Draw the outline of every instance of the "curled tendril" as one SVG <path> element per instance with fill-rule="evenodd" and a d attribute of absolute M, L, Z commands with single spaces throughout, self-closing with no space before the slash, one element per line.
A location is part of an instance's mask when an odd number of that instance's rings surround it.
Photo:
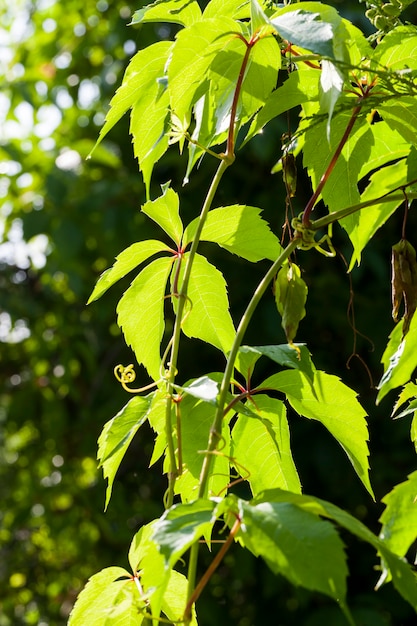
<path fill-rule="evenodd" d="M 143 387 L 134 389 L 129 388 L 127 385 L 133 383 L 136 378 L 136 374 L 134 370 L 134 365 L 130 364 L 126 367 L 119 363 L 114 369 L 114 374 L 116 378 L 121 384 L 124 390 L 130 393 L 140 393 L 147 390 L 157 386 L 157 381 Z"/>
<path fill-rule="evenodd" d="M 293 219 L 291 223 L 292 227 L 294 230 L 294 238 L 299 240 L 297 247 L 302 250 L 311 250 L 309 249 L 314 248 L 320 253 L 328 257 L 334 257 L 336 254 L 331 240 L 332 232 L 331 224 L 329 224 L 328 233 L 322 237 L 319 241 L 316 241 L 315 236 L 316 231 L 304 225 L 300 216 Z M 328 249 L 323 248 L 321 244 L 327 244 Z"/>

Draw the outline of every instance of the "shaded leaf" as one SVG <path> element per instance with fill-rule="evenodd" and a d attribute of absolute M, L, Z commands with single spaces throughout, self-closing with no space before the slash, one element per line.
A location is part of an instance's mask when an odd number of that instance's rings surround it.
<path fill-rule="evenodd" d="M 242 523 L 239 534 L 239 538 L 247 548 L 257 556 L 261 556 L 274 573 L 283 575 L 293 584 L 326 594 L 339 602 L 342 609 L 347 610 L 345 602 L 347 569 L 343 543 L 331 523 L 320 520 L 318 516 L 300 508 L 289 502 L 263 502 L 256 504 L 247 504 L 239 500 Z"/>
<path fill-rule="evenodd" d="M 249 475 L 247 478 L 253 494 L 257 494 L 263 490 L 278 487 L 291 491 L 300 492 L 301 486 L 291 453 L 290 438 L 285 406 L 281 401 L 264 395 L 256 394 L 252 410 L 258 415 L 258 419 L 240 415 L 232 431 L 232 439 L 231 456 L 238 462 L 235 467 L 242 477 L 246 478 L 246 471 Z"/>
<path fill-rule="evenodd" d="M 290 502 L 314 514 L 330 518 L 356 536 L 372 545 L 383 557 L 389 569 L 395 588 L 412 607 L 417 611 L 417 580 L 408 563 L 388 549 L 384 542 L 371 532 L 365 525 L 345 511 L 326 501 L 310 496 L 290 493 L 278 490 L 267 490 L 253 501 L 256 502 Z"/>
<path fill-rule="evenodd" d="M 293 344 L 296 346 L 297 350 L 296 350 L 287 344 L 282 344 L 280 345 L 254 346 L 250 349 L 269 358 L 273 361 L 285 367 L 302 371 L 311 382 L 313 382 L 315 367 L 311 359 L 310 354 L 307 348 L 304 344 Z"/>
<path fill-rule="evenodd" d="M 155 523 L 152 538 L 157 544 L 160 551 L 164 558 L 166 568 L 171 568 L 188 549 L 191 545 L 201 537 L 209 535 L 216 519 L 216 502 L 209 500 L 200 499 L 190 503 L 175 505 L 168 509 L 160 519 Z"/>
<path fill-rule="evenodd" d="M 329 12 L 330 7 L 325 7 L 317 2 L 303 3 L 303 9 L 291 7 L 289 11 L 288 9 L 282 9 L 277 16 L 272 18 L 270 21 L 280 36 L 285 40 L 319 55 L 330 57 L 334 56 L 333 40 L 335 27 L 342 20 L 334 9 Z M 325 17 L 323 20 L 319 12 L 310 12 L 318 9 L 321 13 L 325 10 Z M 332 21 L 326 21 L 330 16 Z"/>
<path fill-rule="evenodd" d="M 131 346 L 139 364 L 143 364 L 151 377 L 155 380 L 159 380 L 161 363 L 160 346 L 165 326 L 164 319 L 164 298 L 167 280 L 172 267 L 172 258 L 161 258 L 152 262 L 142 270 L 122 297 L 117 307 L 118 323 L 123 331 L 127 344 Z"/>

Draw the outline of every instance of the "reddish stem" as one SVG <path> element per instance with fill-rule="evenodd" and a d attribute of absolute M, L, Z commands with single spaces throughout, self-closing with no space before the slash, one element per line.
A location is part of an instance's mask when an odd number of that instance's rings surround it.
<path fill-rule="evenodd" d="M 246 51 L 242 63 L 236 85 L 231 109 L 229 129 L 228 133 L 226 151 L 226 156 L 233 160 L 234 158 L 235 134 L 235 126 L 238 102 L 250 53 L 253 46 L 258 40 L 258 36 L 256 36 L 248 42 L 247 40 L 242 37 L 238 37 L 246 44 Z"/>
<path fill-rule="evenodd" d="M 242 521 L 240 518 L 237 518 L 230 532 L 228 537 L 204 574 L 195 588 L 186 605 L 184 615 L 185 621 L 191 619 L 191 611 L 192 607 L 199 597 L 214 572 L 220 564 L 227 551 L 228 551 L 233 542 L 236 535 L 241 525 Z"/>
<path fill-rule="evenodd" d="M 308 227 L 310 223 L 310 215 L 319 196 L 322 190 L 334 168 L 345 144 L 351 132 L 355 122 L 360 112 L 362 105 L 362 101 L 354 108 L 348 124 L 342 137 L 328 166 L 323 174 L 315 191 L 311 197 L 304 210 L 302 222 L 305 227 Z"/>

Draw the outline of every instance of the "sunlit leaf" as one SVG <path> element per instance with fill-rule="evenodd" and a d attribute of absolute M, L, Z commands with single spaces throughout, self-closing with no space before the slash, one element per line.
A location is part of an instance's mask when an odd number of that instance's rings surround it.
<path fill-rule="evenodd" d="M 268 122 L 282 113 L 306 102 L 315 100 L 318 96 L 319 84 L 319 72 L 310 70 L 302 70 L 302 69 L 290 73 L 283 85 L 271 93 L 264 105 L 256 116 L 251 124 L 244 143 L 261 131 Z"/>
<path fill-rule="evenodd" d="M 153 99 L 153 88 L 157 77 L 163 75 L 163 69 L 173 42 L 161 41 L 151 45 L 135 54 L 128 66 L 124 76 L 122 84 L 116 92 L 110 103 L 110 109 L 106 116 L 105 123 L 101 130 L 96 145 L 97 146 L 112 128 L 131 107 L 143 99 L 148 105 Z"/>
<path fill-rule="evenodd" d="M 178 246 L 180 245 L 183 231 L 183 227 L 181 219 L 179 215 L 179 201 L 178 194 L 172 189 L 168 187 L 163 189 L 163 194 L 153 201 L 149 201 L 144 204 L 141 210 L 164 230 Z"/>
<path fill-rule="evenodd" d="M 226 353 L 230 350 L 235 336 L 235 332 L 230 313 L 225 281 L 221 273 L 202 256 L 197 254 L 194 259 L 188 290 L 188 303 L 182 325 L 183 332 L 188 336 L 198 338 L 209 343 Z M 184 255 L 184 262 L 187 263 L 188 253 Z M 173 307 L 177 306 L 175 297 Z M 184 274 L 182 269 L 180 277 Z"/>
<path fill-rule="evenodd" d="M 122 297 L 117 307 L 118 323 L 123 331 L 127 344 L 131 346 L 139 364 L 143 364 L 154 381 L 160 379 L 161 357 L 160 346 L 165 326 L 164 319 L 164 298 L 167 280 L 172 267 L 172 260 L 166 257 L 153 261 L 142 270 Z"/>
<path fill-rule="evenodd" d="M 231 457 L 237 461 L 236 468 L 240 475 L 248 480 L 253 494 L 259 494 L 262 490 L 277 487 L 297 492 L 301 491 L 300 481 L 292 458 L 290 442 L 290 436 L 285 406 L 281 401 L 264 395 L 256 394 L 254 401 L 253 411 L 257 413 L 258 419 L 240 415 L 232 431 Z"/>
<path fill-rule="evenodd" d="M 291 406 L 301 415 L 321 422 L 337 440 L 345 451 L 357 474 L 368 491 L 373 496 L 373 492 L 369 481 L 368 448 L 368 430 L 365 418 L 366 413 L 358 401 L 355 392 L 341 382 L 339 378 L 317 370 L 314 374 L 313 386 L 303 372 L 295 370 L 288 370 L 274 375 L 265 380 L 262 385 L 285 393 Z"/>
<path fill-rule="evenodd" d="M 353 214 L 343 219 L 341 223 L 347 232 L 352 242 L 354 249 L 350 263 L 350 270 L 354 267 L 355 262 L 360 263 L 362 251 L 374 234 L 403 202 L 403 198 L 395 200 L 377 203 Z M 382 196 L 391 190 L 412 180 L 417 173 L 417 164 L 416 151 L 412 150 L 407 159 L 402 159 L 375 172 L 370 178 L 370 182 L 361 196 L 361 201 L 365 202 Z"/>
<path fill-rule="evenodd" d="M 116 416 L 106 423 L 98 440 L 98 456 L 99 464 L 103 469 L 104 478 L 108 480 L 106 495 L 105 508 L 107 508 L 111 496 L 113 484 L 117 471 L 128 447 L 137 431 L 147 419 L 152 397 L 152 395 L 147 397 L 134 397 L 126 404 Z"/>
<path fill-rule="evenodd" d="M 182 391 L 198 399 L 204 400 L 204 401 L 214 405 L 214 406 L 218 403 L 216 402 L 219 389 L 218 383 L 213 380 L 207 376 L 203 376 L 195 380 L 188 385 L 178 388 Z"/>
<path fill-rule="evenodd" d="M 186 2 L 182 0 L 155 0 L 157 1 L 144 7 L 136 11 L 133 15 L 131 25 L 152 22 L 164 22 L 180 24 L 184 26 L 188 26 L 199 20 L 201 16 L 201 10 L 196 0 L 190 0 Z"/>
<path fill-rule="evenodd" d="M 131 245 L 116 257 L 116 261 L 112 267 L 108 269 L 100 276 L 92 293 L 88 301 L 88 304 L 98 299 L 116 282 L 125 276 L 148 258 L 160 252 L 169 252 L 169 248 L 160 240 L 149 240 L 138 242 Z"/>
<path fill-rule="evenodd" d="M 407 481 L 395 486 L 393 490 L 381 500 L 387 506 L 380 518 L 382 525 L 380 537 L 393 552 L 401 557 L 405 556 L 410 546 L 417 539 L 417 472 L 414 472 L 408 476 Z"/>
<path fill-rule="evenodd" d="M 322 197 L 330 212 L 338 210 L 359 203 L 360 196 L 357 184 L 360 170 L 369 157 L 372 141 L 372 133 L 368 124 L 361 119 L 356 122 L 350 135 L 343 148 L 342 152 L 330 174 L 322 192 Z M 342 138 L 351 117 L 350 113 L 341 113 L 332 120 L 330 142 L 322 140 L 326 135 L 326 129 L 327 121 L 316 124 L 307 129 L 305 136 L 305 141 L 303 153 L 303 163 L 307 168 L 312 181 L 313 188 L 316 188 L 322 176 L 327 169 Z"/>
<path fill-rule="evenodd" d="M 182 399 L 179 407 L 181 419 L 181 444 L 182 470 L 175 484 L 175 489 L 184 502 L 196 499 L 200 483 L 200 477 L 204 459 L 204 450 L 206 450 L 215 414 L 215 408 L 212 403 L 200 400 L 189 395 L 185 395 Z M 224 419 L 219 448 L 219 453 L 211 456 L 211 470 L 207 488 L 209 496 L 219 496 L 225 491 L 229 481 L 229 442 L 230 438 L 229 427 Z"/>
<path fill-rule="evenodd" d="M 277 259 L 282 249 L 276 236 L 271 232 L 267 223 L 260 216 L 261 210 L 255 207 L 240 205 L 234 205 L 215 209 L 209 213 L 201 235 L 201 240 L 215 242 L 230 252 L 253 262 L 266 258 L 273 260 Z M 198 224 L 198 219 L 192 221 L 186 229 L 184 235 L 184 245 L 188 245 L 192 239 Z"/>
<path fill-rule="evenodd" d="M 221 50 L 227 47 L 230 42 L 235 43 L 235 33 L 240 31 L 238 23 L 225 17 L 219 18 L 215 17 L 198 22 L 178 33 L 173 49 L 168 69 L 169 90 L 171 107 L 181 122 L 190 119 L 190 110 L 192 106 L 208 88 L 206 74 L 214 56 Z"/>
<path fill-rule="evenodd" d="M 415 348 L 417 337 L 417 318 L 415 315 L 411 321 L 409 333 L 402 339 L 402 329 L 403 323 L 399 322 L 392 331 L 389 341 L 382 357 L 382 362 L 384 366 L 384 373 L 378 386 L 377 404 L 382 400 L 389 391 L 405 384 L 411 379 L 413 372 L 417 366 L 417 354 Z"/>
<path fill-rule="evenodd" d="M 114 626 L 121 626 L 125 624 L 142 624 L 144 615 L 139 612 L 140 608 L 145 609 L 145 604 L 139 605 L 137 589 L 129 573 L 122 568 L 113 566 L 107 568 L 92 576 L 79 596 L 69 617 L 68 626 Z"/>

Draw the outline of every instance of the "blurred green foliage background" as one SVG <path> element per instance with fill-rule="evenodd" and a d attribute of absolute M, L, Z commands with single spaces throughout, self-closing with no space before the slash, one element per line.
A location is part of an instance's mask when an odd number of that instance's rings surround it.
<path fill-rule="evenodd" d="M 132 536 L 140 526 L 161 514 L 165 482 L 159 466 L 147 470 L 152 447 L 152 434 L 144 428 L 128 452 L 117 478 L 108 512 L 103 512 L 105 485 L 96 463 L 96 442 L 103 426 L 129 399 L 113 377 L 113 366 L 133 360 L 115 323 L 115 305 L 123 290 L 123 283 L 88 309 L 85 304 L 99 274 L 112 263 L 115 255 L 135 241 L 155 236 L 153 225 L 138 210 L 144 199 L 144 188 L 132 153 L 127 119 L 119 123 L 91 160 L 84 160 L 94 144 L 111 98 L 132 53 L 155 40 L 174 37 L 175 27 L 165 25 L 127 26 L 133 12 L 142 5 L 122 0 L 19 0 L 2 2 L 0 16 L 0 260 L 0 626 L 60 626 L 65 624 L 74 601 L 89 576 L 107 565 L 127 565 L 126 553 Z M 366 338 L 357 336 L 357 350 L 369 368 L 373 382 L 357 357 L 346 366 L 355 338 L 346 315 L 351 290 L 343 261 L 327 259 L 314 252 L 298 255 L 310 291 L 305 321 L 301 325 L 297 340 L 306 341 L 317 367 L 339 375 L 357 390 L 370 415 L 372 480 L 378 500 L 414 469 L 415 459 L 409 438 L 407 421 L 392 422 L 389 400 L 376 410 L 374 386 L 382 372 L 379 363 L 390 329 L 390 247 L 401 238 L 401 217 L 393 217 L 365 251 L 363 263 L 352 275 L 357 328 L 375 344 L 373 353 Z M 342 614 L 324 597 L 296 589 L 268 572 L 264 564 L 235 547 L 213 578 L 199 605 L 200 625 L 273 626 L 344 625 Z M 305 490 L 350 510 L 376 532 L 383 506 L 370 500 L 334 440 L 318 425 L 292 415 L 291 420 L 294 454 Z M 216 198 L 217 206 L 239 202 L 261 207 L 272 228 L 280 235 L 285 213 L 284 188 L 280 177 L 269 172 L 280 156 L 281 134 L 296 125 L 296 115 L 273 123 L 239 154 Z M 416 623 L 411 610 L 388 585 L 375 594 L 377 557 L 346 535 L 351 567 L 350 601 L 359 624 L 370 626 L 404 626 Z M 152 192 L 155 198 L 160 184 L 169 180 L 183 195 L 182 211 L 186 222 L 196 215 L 216 165 L 205 158 L 187 186 L 181 189 L 185 160 L 173 148 L 156 168 Z M 252 266 L 212 247 L 206 248 L 229 282 L 232 313 L 236 322 L 265 268 L 262 263 Z M 248 331 L 247 343 L 281 343 L 285 341 L 271 291 Z M 185 341 L 180 372 L 182 380 L 222 368 L 223 359 L 208 347 L 203 358 L 199 342 Z M 373 29 L 363 16 L 365 5 L 355 1 L 330 3 L 368 33 Z M 301 210 L 311 191 L 300 166 L 296 210 Z M 350 246 L 339 229 L 334 238 L 336 247 L 348 258 Z M 411 210 L 409 226 L 411 243 L 417 220 Z"/>

